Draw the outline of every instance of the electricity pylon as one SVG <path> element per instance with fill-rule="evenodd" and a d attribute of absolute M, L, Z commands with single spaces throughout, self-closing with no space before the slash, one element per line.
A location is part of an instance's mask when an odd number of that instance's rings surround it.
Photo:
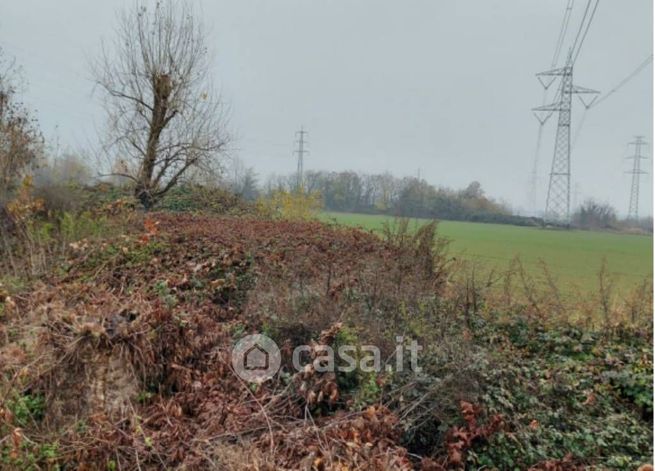
<path fill-rule="evenodd" d="M 301 129 L 295 134 L 299 137 L 297 141 L 298 146 L 295 152 L 297 155 L 297 177 L 296 190 L 300 193 L 303 189 L 304 162 L 304 155 L 309 152 L 305 149 L 305 136 L 307 133 L 301 125 Z"/>
<path fill-rule="evenodd" d="M 647 157 L 641 155 L 642 147 L 647 145 L 642 136 L 636 136 L 634 141 L 629 144 L 635 146 L 635 154 L 626 158 L 633 160 L 633 166 L 631 171 L 625 172 L 632 175 L 632 179 L 630 197 L 628 215 L 628 220 L 638 221 L 639 216 L 638 211 L 639 203 L 640 175 L 647 173 L 641 169 L 641 160 L 647 159 Z"/>
<path fill-rule="evenodd" d="M 533 109 L 540 122 L 545 122 L 554 112 L 558 112 L 558 122 L 545 211 L 544 217 L 547 222 L 568 225 L 570 221 L 571 189 L 571 124 L 572 96 L 577 93 L 585 108 L 591 106 L 597 97 L 598 91 L 577 86 L 573 84 L 573 63 L 570 52 L 565 67 L 553 69 L 537 74 L 538 79 L 546 90 L 558 77 L 562 77 L 555 103 L 538 107 Z M 592 100 L 585 100 L 582 95 L 593 95 Z"/>

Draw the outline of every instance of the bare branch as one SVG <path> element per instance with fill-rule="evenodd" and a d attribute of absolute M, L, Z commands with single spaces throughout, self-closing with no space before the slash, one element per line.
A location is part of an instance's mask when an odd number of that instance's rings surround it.
<path fill-rule="evenodd" d="M 223 104 L 213 93 L 209 77 L 209 64 L 203 28 L 195 19 L 193 10 L 187 3 L 165 0 L 150 8 L 138 3 L 131 9 L 120 13 L 115 38 L 110 47 L 104 47 L 100 59 L 92 66 L 96 81 L 103 95 L 107 119 L 107 130 L 104 150 L 111 158 L 129 160 L 130 177 L 135 183 L 135 194 L 147 209 L 183 178 L 184 174 L 192 168 L 212 167 L 211 162 L 220 160 L 228 142 Z"/>

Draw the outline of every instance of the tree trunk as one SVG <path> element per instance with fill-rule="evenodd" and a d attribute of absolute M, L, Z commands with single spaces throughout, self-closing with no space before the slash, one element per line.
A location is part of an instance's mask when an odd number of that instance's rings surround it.
<path fill-rule="evenodd" d="M 145 158 L 143 160 L 142 165 L 137 184 L 135 188 L 135 197 L 139 200 L 146 210 L 150 210 L 157 200 L 153 193 L 157 188 L 158 182 L 152 180 L 157 156 L 157 150 L 161 133 L 165 126 L 168 109 L 168 101 L 171 91 L 171 85 L 169 76 L 165 74 L 153 75 L 154 104 L 150 124 Z"/>

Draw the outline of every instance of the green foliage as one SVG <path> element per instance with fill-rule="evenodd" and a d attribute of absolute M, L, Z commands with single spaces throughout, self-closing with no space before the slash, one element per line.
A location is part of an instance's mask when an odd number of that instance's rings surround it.
<path fill-rule="evenodd" d="M 33 470 L 44 469 L 57 470 L 61 469 L 56 462 L 59 456 L 59 446 L 57 442 L 45 442 L 39 443 L 25 439 L 21 430 L 32 427 L 42 421 L 45 416 L 46 403 L 44 395 L 32 393 L 17 395 L 6 403 L 8 409 L 11 413 L 13 422 L 19 429 L 0 424 L 0 436 L 13 434 L 13 439 L 0 441 L 0 464 L 3 469 L 10 469 Z"/>
<path fill-rule="evenodd" d="M 337 384 L 341 392 L 351 400 L 353 410 L 359 410 L 369 405 L 379 402 L 380 396 L 382 391 L 378 383 L 378 373 L 374 372 L 364 372 L 357 368 L 350 372 L 336 372 L 336 378 Z M 354 328 L 345 325 L 338 333 L 335 339 L 333 347 L 337 356 L 339 348 L 343 346 L 353 346 L 358 350 L 353 354 L 351 353 L 358 365 L 362 357 L 361 350 L 362 342 L 357 332 Z"/>
<path fill-rule="evenodd" d="M 149 404 L 155 395 L 153 392 L 149 391 L 140 391 L 137 397 L 137 401 L 141 404 Z"/>
<path fill-rule="evenodd" d="M 46 403 L 44 396 L 37 394 L 25 394 L 16 397 L 8 403 L 8 409 L 12 412 L 16 424 L 21 427 L 25 427 L 33 423 L 41 420 L 44 416 Z"/>
<path fill-rule="evenodd" d="M 106 216 L 97 216 L 88 211 L 77 214 L 66 212 L 62 213 L 58 219 L 59 230 L 64 242 L 73 242 L 90 237 L 98 237 L 106 234 L 108 222 Z"/>
<path fill-rule="evenodd" d="M 626 367 L 618 371 L 613 370 L 605 372 L 604 376 L 621 395 L 643 410 L 645 416 L 652 416 L 653 412 L 653 397 L 652 384 L 653 376 L 652 365 L 648 366 L 645 355 L 651 354 L 644 348 L 642 359 L 635 363 L 631 363 Z"/>
<path fill-rule="evenodd" d="M 166 280 L 162 280 L 164 281 L 159 281 L 155 284 L 154 289 L 155 293 L 159 296 L 160 300 L 170 309 L 171 309 L 177 305 L 178 301 L 176 297 L 170 289 Z"/>
<path fill-rule="evenodd" d="M 157 209 L 162 210 L 178 212 L 210 212 L 222 214 L 244 214 L 255 211 L 253 207 L 237 195 L 223 188 L 209 187 L 201 185 L 187 184 L 174 187 L 170 190 L 164 196 L 157 204 Z"/>
<path fill-rule="evenodd" d="M 47 469 L 51 471 L 58 471 L 63 469 L 57 462 L 59 458 L 59 444 L 56 442 L 50 442 L 41 444 L 23 441 L 17 450 L 8 445 L 0 446 L 0 464 L 6 465 L 8 469 L 31 471 L 35 471 L 43 469 Z"/>
<path fill-rule="evenodd" d="M 578 328 L 564 326 L 546 329 L 537 323 L 517 318 L 506 324 L 490 322 L 480 324 L 475 340 L 482 343 L 503 344 L 502 338 L 509 342 L 495 358 L 495 367 L 482 369 L 484 389 L 482 399 L 485 408 L 491 413 L 499 413 L 506 417 L 508 428 L 491 439 L 489 444 L 478 448 L 469 457 L 471 465 L 497 467 L 503 469 L 524 469 L 541 461 L 564 458 L 570 452 L 578 462 L 590 463 L 603 469 L 636 469 L 639 465 L 649 462 L 652 455 L 652 424 L 646 419 L 652 416 L 652 361 L 647 340 L 631 339 L 586 332 Z"/>
<path fill-rule="evenodd" d="M 359 410 L 369 405 L 374 404 L 379 402 L 382 390 L 378 383 L 378 375 L 375 373 L 362 373 L 360 372 L 357 389 L 352 394 L 354 409 Z"/>

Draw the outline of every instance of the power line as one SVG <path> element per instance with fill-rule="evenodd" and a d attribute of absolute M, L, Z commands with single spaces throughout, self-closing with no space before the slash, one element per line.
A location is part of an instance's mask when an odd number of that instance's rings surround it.
<path fill-rule="evenodd" d="M 582 117 L 576 129 L 573 140 L 572 146 L 575 146 L 580 135 L 587 115 L 587 111 L 593 107 L 595 107 L 615 93 L 635 77 L 651 63 L 653 59 L 653 54 L 650 54 L 641 64 L 609 91 L 587 106 L 585 106 Z"/>
<path fill-rule="evenodd" d="M 574 64 L 579 54 L 585 39 L 590 28 L 592 22 L 600 0 L 596 0 L 596 2 L 592 11 L 590 17 L 583 35 L 579 45 L 576 53 L 574 55 L 573 60 Z"/>
<path fill-rule="evenodd" d="M 573 6 L 575 0 L 568 0 L 568 1 L 562 21 L 562 23 L 557 41 L 555 51 L 551 63 L 551 68 L 555 67 L 559 58 L 560 53 L 566 36 Z"/>
<path fill-rule="evenodd" d="M 653 59 L 653 54 L 650 54 L 641 64 L 620 82 L 614 87 L 609 91 L 598 99 L 592 106 L 594 107 L 606 100 L 610 96 L 615 93 L 635 77 L 643 70 L 645 69 L 647 65 L 651 63 Z"/>
<path fill-rule="evenodd" d="M 580 35 L 584 26 L 592 0 L 588 0 L 587 3 L 579 28 L 572 46 L 571 47 L 570 51 L 574 51 L 576 49 Z"/>

